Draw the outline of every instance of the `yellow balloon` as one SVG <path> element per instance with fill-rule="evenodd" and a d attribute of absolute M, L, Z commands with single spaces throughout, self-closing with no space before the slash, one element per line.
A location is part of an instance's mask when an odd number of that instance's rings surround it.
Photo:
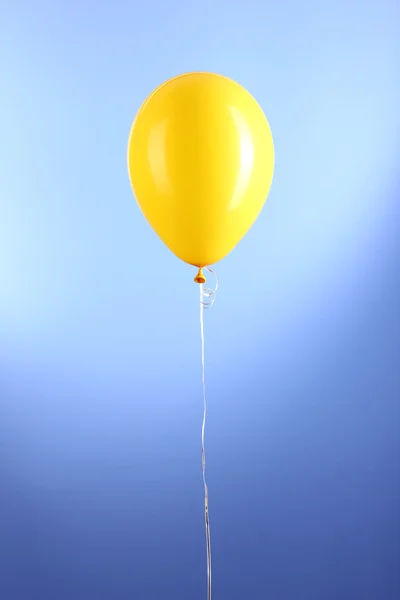
<path fill-rule="evenodd" d="M 200 268 L 216 263 L 230 253 L 247 232 L 259 215 L 270 189 L 274 167 L 274 146 L 269 124 L 262 110 L 254 98 L 241 86 L 232 80 L 212 73 L 195 72 L 174 77 L 155 89 L 142 105 L 132 125 L 128 146 L 128 171 L 133 192 L 145 217 L 161 239 L 177 257 L 187 263 Z"/>

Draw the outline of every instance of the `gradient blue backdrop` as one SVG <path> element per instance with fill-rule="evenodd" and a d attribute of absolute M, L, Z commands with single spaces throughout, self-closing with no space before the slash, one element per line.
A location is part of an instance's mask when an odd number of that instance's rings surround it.
<path fill-rule="evenodd" d="M 400 225 L 399 192 L 400 10 L 396 0 L 241 2 L 207 0 L 203 2 L 39 1 L 2 2 L 0 15 L 0 600 L 201 600 L 206 598 L 204 523 L 200 456 L 201 396 L 198 288 L 192 281 L 194 271 L 169 253 L 145 222 L 131 194 L 126 169 L 126 148 L 130 125 L 139 106 L 152 89 L 171 76 L 190 70 L 211 70 L 235 78 L 255 96 L 268 116 L 276 144 L 276 172 L 270 197 L 255 227 L 231 255 L 217 266 L 221 291 L 212 310 L 206 314 L 206 358 L 209 411 L 207 437 L 215 600 L 397 600 L 400 596 L 400 485 L 399 481 L 400 369 Z"/>

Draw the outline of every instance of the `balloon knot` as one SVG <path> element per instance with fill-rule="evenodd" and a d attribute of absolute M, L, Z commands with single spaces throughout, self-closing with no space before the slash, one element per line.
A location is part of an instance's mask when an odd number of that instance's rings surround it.
<path fill-rule="evenodd" d="M 206 283 L 206 279 L 203 273 L 203 269 L 201 268 L 200 268 L 195 278 L 194 277 L 194 282 L 199 283 L 197 284 L 202 284 Z"/>

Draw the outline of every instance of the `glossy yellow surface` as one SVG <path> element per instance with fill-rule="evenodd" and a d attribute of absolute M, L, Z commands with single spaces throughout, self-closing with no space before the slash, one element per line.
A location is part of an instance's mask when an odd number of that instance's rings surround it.
<path fill-rule="evenodd" d="M 201 267 L 213 264 L 225 257 L 238 243 L 256 220 L 264 204 L 272 182 L 274 163 L 274 151 L 272 135 L 266 118 L 257 102 L 244 88 L 230 79 L 212 73 L 188 73 L 169 80 L 156 89 L 142 105 L 132 126 L 128 147 L 128 169 L 133 192 L 145 217 L 161 239 L 177 257 L 189 264 Z"/>

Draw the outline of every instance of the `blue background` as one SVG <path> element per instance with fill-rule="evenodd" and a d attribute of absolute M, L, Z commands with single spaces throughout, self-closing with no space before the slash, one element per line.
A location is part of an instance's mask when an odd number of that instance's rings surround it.
<path fill-rule="evenodd" d="M 244 2 L 93 2 L 36 1 L 1 4 L 0 23 L 0 600 L 109 600 L 206 599 L 204 520 L 200 456 L 200 432 L 202 413 L 198 295 L 193 269 L 178 261 L 157 238 L 140 213 L 130 190 L 126 168 L 126 146 L 132 119 L 145 97 L 165 79 L 188 70 L 211 70 L 236 79 L 256 97 L 268 117 L 275 140 L 276 168 L 271 194 L 257 223 L 235 251 L 217 266 L 221 293 L 206 316 L 206 369 L 209 409 L 207 448 L 215 600 L 394 600 L 400 597 L 400 484 L 399 480 L 400 316 L 399 206 L 400 70 L 399 6 L 395 0 Z"/>

